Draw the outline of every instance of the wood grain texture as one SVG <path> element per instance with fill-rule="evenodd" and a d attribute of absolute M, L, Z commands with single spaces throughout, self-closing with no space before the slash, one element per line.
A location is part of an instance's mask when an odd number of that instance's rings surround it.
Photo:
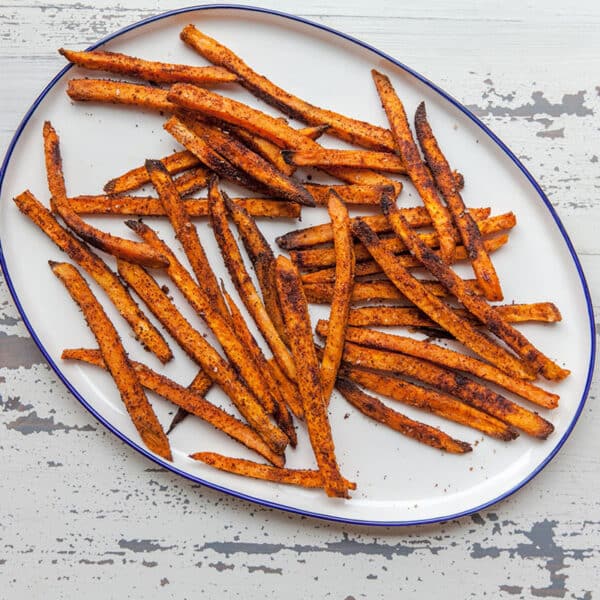
<path fill-rule="evenodd" d="M 484 513 L 439 525 L 399 529 L 354 527 L 322 522 L 255 506 L 188 482 L 153 465 L 112 436 L 74 400 L 47 365 L 30 339 L 2 280 L 0 284 L 0 443 L 3 461 L 0 468 L 3 518 L 0 522 L 0 587 L 3 597 L 102 598 L 185 598 L 194 596 L 244 598 L 332 598 L 338 600 L 366 598 L 430 598 L 443 587 L 445 598 L 558 598 L 592 600 L 600 594 L 600 445 L 597 377 L 576 432 L 551 464 L 520 492 Z M 512 148 L 539 181 L 559 213 L 582 260 L 597 310 L 600 287 L 600 210 L 599 81 L 600 63 L 600 6 L 590 0 L 572 4 L 551 0 L 526 7 L 516 0 L 484 5 L 467 1 L 426 0 L 416 3 L 310 0 L 283 3 L 265 0 L 261 5 L 299 14 L 359 37 L 416 68 L 474 110 Z M 79 49 L 134 21 L 186 3 L 161 0 L 28 2 L 0 2 L 0 70 L 10 85 L 0 86 L 0 154 L 4 154 L 24 110 L 64 62 L 55 49 L 63 45 Z"/>

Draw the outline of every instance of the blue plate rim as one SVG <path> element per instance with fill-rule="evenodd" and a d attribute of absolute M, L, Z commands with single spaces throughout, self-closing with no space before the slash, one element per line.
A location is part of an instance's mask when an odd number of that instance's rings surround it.
<path fill-rule="evenodd" d="M 581 264 L 570 239 L 557 213 L 538 183 L 518 158 L 494 132 L 460 102 L 424 76 L 391 56 L 352 36 L 330 27 L 299 16 L 267 8 L 229 4 L 208 4 L 179 8 L 148 17 L 118 30 L 90 46 L 88 50 L 94 49 L 128 32 L 158 21 L 177 15 L 208 10 L 239 10 L 275 16 L 319 29 L 362 47 L 387 60 L 411 75 L 437 93 L 458 109 L 496 143 L 527 179 L 538 194 L 553 218 L 562 236 L 577 270 L 586 301 L 589 320 L 591 345 L 589 367 L 583 393 L 577 409 L 569 426 L 556 446 L 527 477 L 495 498 L 479 505 L 452 514 L 424 519 L 393 521 L 373 521 L 343 517 L 309 511 L 255 497 L 205 480 L 185 472 L 166 461 L 152 454 L 128 437 L 98 413 L 72 385 L 56 363 L 52 359 L 34 330 L 20 302 L 9 273 L 0 241 L 0 265 L 11 295 L 27 329 L 44 357 L 62 382 L 83 406 L 101 423 L 122 441 L 152 461 L 171 472 L 220 492 L 270 508 L 333 522 L 365 526 L 388 527 L 404 527 L 440 523 L 461 518 L 488 508 L 512 495 L 538 475 L 556 455 L 571 434 L 584 408 L 591 385 L 596 356 L 595 322 L 590 291 Z M 67 64 L 44 88 L 23 117 L 9 145 L 0 170 L 0 193 L 14 149 L 28 122 L 48 93 L 72 66 Z"/>

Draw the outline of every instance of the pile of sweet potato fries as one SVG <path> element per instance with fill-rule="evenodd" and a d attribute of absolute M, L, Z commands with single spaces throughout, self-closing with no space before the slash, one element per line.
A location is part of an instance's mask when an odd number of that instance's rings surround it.
<path fill-rule="evenodd" d="M 97 341 L 97 348 L 64 349 L 62 358 L 86 362 L 109 371 L 146 448 L 167 460 L 172 460 L 168 433 L 188 414 L 197 416 L 264 458 L 269 465 L 199 450 L 191 458 L 229 472 L 277 482 L 324 489 L 328 496 L 346 498 L 357 485 L 343 477 L 327 413 L 334 388 L 358 411 L 416 441 L 447 452 L 464 454 L 473 446 L 424 423 L 409 418 L 366 391 L 416 407 L 508 443 L 520 433 L 544 439 L 554 430 L 547 419 L 495 391 L 500 388 L 544 409 L 557 408 L 559 397 L 533 383 L 539 377 L 558 382 L 570 374 L 534 346 L 513 324 L 526 321 L 555 322 L 562 318 L 553 303 L 502 304 L 503 290 L 490 256 L 505 245 L 517 220 L 512 213 L 491 216 L 490 207 L 467 208 L 462 198 L 463 176 L 449 165 L 430 127 L 423 102 L 416 111 L 413 134 L 403 106 L 386 74 L 371 72 L 390 128 L 386 129 L 309 104 L 258 74 L 232 51 L 189 24 L 180 38 L 213 66 L 196 66 L 160 63 L 109 52 L 60 50 L 67 60 L 78 66 L 147 81 L 153 85 L 102 79 L 70 79 L 67 94 L 75 101 L 129 105 L 166 114 L 164 128 L 183 148 L 157 161 L 140 156 L 140 166 L 105 183 L 104 194 L 70 197 L 64 180 L 58 134 L 48 121 L 43 132 L 50 210 L 26 190 L 13 201 L 72 261 L 49 264 L 80 309 Z M 199 368 L 191 384 L 184 386 L 129 358 L 116 329 L 88 285 L 83 273 L 102 287 L 141 345 L 165 363 L 173 358 L 168 343 L 134 298 L 134 294 Z M 256 217 L 289 219 L 322 205 L 330 217 L 324 224 L 282 233 L 276 242 L 288 255 L 276 255 L 259 228 Z M 224 284 L 216 278 L 193 221 L 208 217 L 231 281 L 254 323 L 250 327 Z M 238 85 L 305 126 L 299 129 L 258 109 L 205 88 Z M 296 427 L 306 427 L 318 469 L 285 469 L 285 449 L 298 443 Z M 125 222 L 140 241 L 117 237 L 88 224 L 83 217 L 95 214 L 136 217 Z M 163 215 L 171 224 L 192 273 L 143 218 Z M 163 269 L 200 318 L 191 323 L 152 275 Z M 143 388 L 158 393 L 180 408 L 168 431 L 164 431 Z M 235 417 L 205 398 L 212 387 L 218 385 L 240 414 Z M 411 181 L 423 203 L 419 206 L 402 207 L 402 177 Z M 326 174 L 339 183 L 319 184 L 301 180 L 296 169 L 308 167 Z M 329 319 L 311 323 L 307 303 L 331 304 Z M 330 149 L 317 141 L 326 133 L 359 149 Z M 248 197 L 229 198 L 219 182 L 233 182 L 249 191 Z M 459 261 L 471 263 L 473 279 L 462 279 L 451 266 Z M 463 353 L 431 340 L 448 336 L 464 347 Z M 151 183 L 155 196 L 130 195 Z M 359 207 L 370 206 L 370 215 L 348 216 Z M 210 330 L 221 348 L 214 347 L 204 336 Z M 246 269 L 244 253 L 251 259 L 254 277 Z M 395 326 L 395 334 L 372 329 Z M 243 242 L 244 250 L 237 244 L 234 228 Z"/>

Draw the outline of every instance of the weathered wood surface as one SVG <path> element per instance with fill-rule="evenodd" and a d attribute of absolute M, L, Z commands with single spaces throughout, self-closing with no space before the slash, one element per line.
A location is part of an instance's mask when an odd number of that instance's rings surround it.
<path fill-rule="evenodd" d="M 197 486 L 157 468 L 117 440 L 76 403 L 46 364 L 27 334 L 3 282 L 0 286 L 0 443 L 1 452 L 0 593 L 1 598 L 73 598 L 150 598 L 233 597 L 248 598 L 430 598 L 523 598 L 542 597 L 590 600 L 600 596 L 600 422 L 597 381 L 575 433 L 554 461 L 522 491 L 487 512 L 441 525 L 404 529 L 372 529 L 331 524 L 258 507 Z M 600 286 L 599 190 L 600 186 L 600 78 L 600 5 L 590 0 L 575 4 L 551 1 L 523 8 L 521 2 L 481 3 L 432 0 L 416 3 L 307 0 L 287 3 L 263 2 L 269 6 L 306 16 L 364 39 L 424 73 L 473 109 L 513 148 L 544 187 L 564 222 L 581 257 L 596 303 Z M 80 48 L 129 23 L 184 3 L 99 0 L 95 2 L 0 3 L 0 152 L 4 152 L 24 110 L 63 62 L 54 50 L 64 44 Z"/>

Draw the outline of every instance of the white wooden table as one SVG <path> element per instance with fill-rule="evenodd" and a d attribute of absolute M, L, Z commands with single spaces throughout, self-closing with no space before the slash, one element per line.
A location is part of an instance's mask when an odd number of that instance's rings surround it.
<path fill-rule="evenodd" d="M 105 430 L 73 399 L 46 364 L 27 334 L 4 284 L 0 280 L 0 501 L 0 598 L 189 598 L 194 597 L 287 598 L 433 598 L 563 598 L 589 600 L 600 596 L 600 413 L 596 405 L 599 389 L 596 381 L 579 425 L 556 459 L 523 490 L 486 512 L 446 524 L 404 529 L 373 529 L 332 524 L 262 508 L 203 488 L 156 468 Z M 584 265 L 593 296 L 600 292 L 600 205 L 600 119 L 600 4 L 587 0 L 574 4 L 551 0 L 531 4 L 427 0 L 413 3 L 306 0 L 286 2 L 262 2 L 262 6 L 293 12 L 355 35 L 396 57 L 432 79 L 480 115 L 522 159 L 550 197 L 569 232 Z M 36 3 L 0 1 L 0 154 L 4 152 L 26 108 L 64 61 L 55 53 L 59 46 L 83 47 L 127 24 L 185 3 L 154 0 Z"/>

